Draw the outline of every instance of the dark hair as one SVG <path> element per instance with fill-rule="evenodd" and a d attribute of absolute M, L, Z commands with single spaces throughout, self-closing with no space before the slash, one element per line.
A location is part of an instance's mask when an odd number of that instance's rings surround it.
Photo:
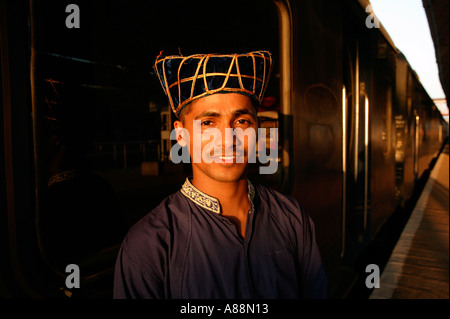
<path fill-rule="evenodd" d="M 186 115 L 190 113 L 192 103 L 195 103 L 195 101 L 193 101 L 187 105 L 183 107 L 178 116 L 179 120 L 181 121 L 184 126 L 185 123 L 185 119 Z"/>

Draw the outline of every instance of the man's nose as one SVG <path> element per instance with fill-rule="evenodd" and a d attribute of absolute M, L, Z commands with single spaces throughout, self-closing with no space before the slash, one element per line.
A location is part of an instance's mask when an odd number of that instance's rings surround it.
<path fill-rule="evenodd" d="M 232 148 L 234 147 L 236 140 L 235 142 L 235 137 L 233 133 L 233 128 L 229 125 L 223 125 L 220 129 L 221 134 L 221 138 L 217 139 L 216 144 L 216 145 L 220 146 L 225 149 Z"/>

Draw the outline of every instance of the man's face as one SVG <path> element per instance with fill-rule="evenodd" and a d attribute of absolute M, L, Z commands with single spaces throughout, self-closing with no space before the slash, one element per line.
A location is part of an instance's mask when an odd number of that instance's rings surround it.
<path fill-rule="evenodd" d="M 249 152 L 254 152 L 256 138 L 249 138 L 241 135 L 236 136 L 229 134 L 232 128 L 235 132 L 244 131 L 257 133 L 257 121 L 256 110 L 250 98 L 241 94 L 232 93 L 216 94 L 198 99 L 191 104 L 189 112 L 185 116 L 183 122 L 175 121 L 175 128 L 184 127 L 189 133 L 190 154 L 193 170 L 194 178 L 207 178 L 222 182 L 232 182 L 246 177 L 246 169 L 248 161 Z M 201 152 L 196 158 L 192 156 L 196 150 Z M 212 135 L 207 132 L 220 132 L 220 135 Z"/>

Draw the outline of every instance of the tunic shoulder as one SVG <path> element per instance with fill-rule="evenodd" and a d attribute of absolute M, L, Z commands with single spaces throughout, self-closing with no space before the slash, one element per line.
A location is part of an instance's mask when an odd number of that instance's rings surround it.
<path fill-rule="evenodd" d="M 178 283 L 179 273 L 170 266 L 171 261 L 177 262 L 183 257 L 186 241 L 180 240 L 185 237 L 185 230 L 189 214 L 186 210 L 187 204 L 181 193 L 177 192 L 163 200 L 159 205 L 130 228 L 122 243 L 116 262 L 114 285 L 114 298 L 173 298 L 177 287 L 172 287 L 171 283 Z"/>
<path fill-rule="evenodd" d="M 277 215 L 276 217 L 280 217 L 290 219 L 294 219 L 301 224 L 303 224 L 306 218 L 309 218 L 307 213 L 305 209 L 299 203 L 296 199 L 289 195 L 283 194 L 278 191 L 262 185 L 256 185 L 255 189 L 259 196 L 262 205 L 266 205 L 270 213 Z"/>
<path fill-rule="evenodd" d="M 187 205 L 183 195 L 179 191 L 167 197 L 155 208 L 142 218 L 135 224 L 131 227 L 122 243 L 122 250 L 124 254 L 135 262 L 143 267 L 154 265 L 154 258 L 160 258 L 164 255 L 168 255 L 173 247 L 173 234 L 175 230 L 179 230 L 178 226 L 183 224 L 183 219 L 187 219 L 187 213 L 183 210 Z"/>

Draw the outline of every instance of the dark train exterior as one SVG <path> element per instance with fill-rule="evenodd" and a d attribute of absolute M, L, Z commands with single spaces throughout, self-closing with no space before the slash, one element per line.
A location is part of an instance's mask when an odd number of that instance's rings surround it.
<path fill-rule="evenodd" d="M 171 144 L 168 133 L 174 120 L 152 68 L 155 57 L 162 51 L 187 55 L 202 52 L 245 52 L 261 49 L 273 52 L 275 63 L 265 101 L 259 111 L 261 126 L 279 128 L 279 164 L 276 174 L 261 176 L 253 167 L 250 178 L 293 196 L 305 207 L 315 222 L 319 245 L 329 280 L 329 298 L 345 298 L 360 274 L 358 261 L 394 212 L 401 213 L 419 181 L 448 137 L 448 126 L 405 58 L 382 28 L 374 26 L 366 9 L 370 2 L 353 0 L 275 0 L 227 1 L 220 5 L 205 1 L 78 1 L 80 28 L 69 28 L 66 22 L 68 1 L 12 1 L 0 0 L 2 129 L 0 204 L 0 297 L 5 298 L 110 298 L 112 294 L 112 276 L 116 253 L 125 231 L 167 196 L 178 190 L 189 173 L 189 165 L 173 164 L 168 154 Z M 76 263 L 81 271 L 80 288 L 68 288 L 66 265 Z M 55 176 L 50 172 L 63 163 L 67 173 Z M 61 142 L 71 152 L 59 153 Z M 60 181 L 72 183 L 55 190 Z"/>

